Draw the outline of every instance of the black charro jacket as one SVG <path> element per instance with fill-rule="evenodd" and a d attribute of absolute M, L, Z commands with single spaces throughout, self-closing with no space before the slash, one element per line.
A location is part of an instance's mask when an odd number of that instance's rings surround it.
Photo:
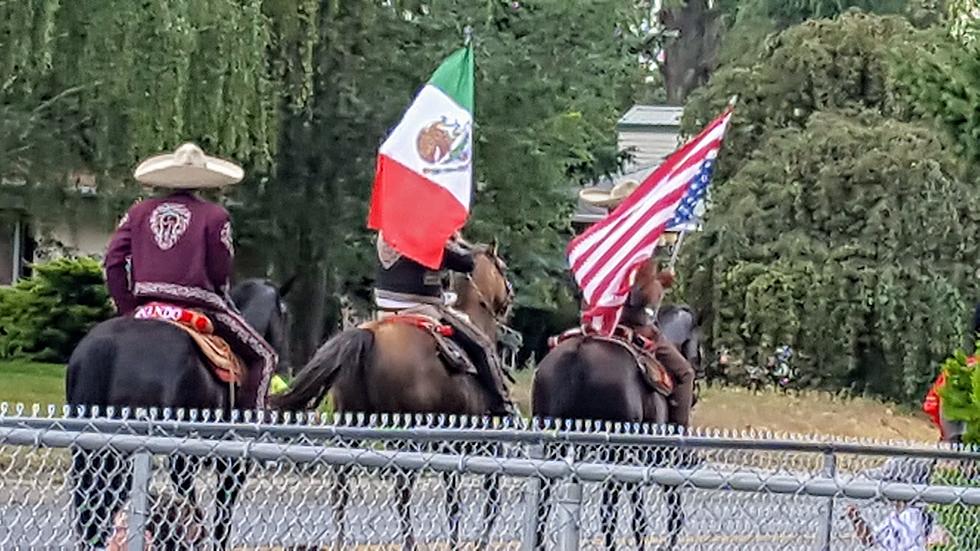
<path fill-rule="evenodd" d="M 440 270 L 431 270 L 415 261 L 402 255 L 385 243 L 379 234 L 377 240 L 378 264 L 375 283 L 375 298 L 406 302 L 414 302 L 432 304 L 443 304 L 442 276 L 444 269 L 462 273 L 471 273 L 475 266 L 473 256 L 469 251 L 454 243 L 447 244 L 442 265 Z"/>

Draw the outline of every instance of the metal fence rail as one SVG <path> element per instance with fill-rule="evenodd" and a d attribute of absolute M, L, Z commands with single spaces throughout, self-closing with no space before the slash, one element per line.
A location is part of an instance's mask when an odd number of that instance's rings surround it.
<path fill-rule="evenodd" d="M 206 547 L 224 538 L 219 511 L 229 511 L 228 546 L 240 549 L 397 549 L 408 543 L 424 549 L 625 549 L 674 545 L 679 549 L 861 549 L 850 509 L 854 508 L 870 527 L 910 516 L 900 512 L 910 508 L 944 532 L 950 549 L 980 549 L 980 487 L 975 468 L 978 452 L 926 444 L 895 443 L 877 444 L 795 436 L 701 433 L 682 435 L 647 426 L 534 421 L 520 424 L 469 418 L 385 416 L 319 417 L 233 417 L 224 423 L 216 413 L 140 412 L 87 412 L 24 410 L 0 406 L 0 549 L 70 548 L 79 545 L 81 533 L 93 539 L 91 547 L 106 545 L 105 538 L 122 538 L 129 549 L 144 549 L 144 538 L 153 539 L 154 549 Z M 237 501 L 227 510 L 222 504 L 230 474 L 247 473 Z M 916 466 L 928 465 L 927 477 L 916 479 Z M 895 468 L 881 481 L 883 463 Z M 697 461 L 691 461 L 685 450 L 696 450 Z"/>

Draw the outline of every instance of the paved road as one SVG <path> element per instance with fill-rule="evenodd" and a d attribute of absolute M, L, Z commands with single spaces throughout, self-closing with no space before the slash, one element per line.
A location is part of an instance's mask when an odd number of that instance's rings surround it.
<path fill-rule="evenodd" d="M 682 549 L 727 549 L 792 550 L 813 548 L 827 500 L 817 498 L 684 489 L 683 495 L 686 520 L 681 539 Z M 338 529 L 331 509 L 333 474 L 322 468 L 310 476 L 288 468 L 252 476 L 236 512 L 234 543 L 238 549 L 280 549 L 292 546 L 326 546 L 334 543 Z M 64 460 L 51 452 L 49 461 L 32 455 L 32 474 L 0 461 L 0 549 L 50 549 L 68 547 L 70 535 L 68 500 L 64 479 Z M 401 538 L 392 479 L 363 471 L 352 484 L 348 510 L 345 548 L 357 550 L 398 549 Z M 425 549 L 449 549 L 443 481 L 439 476 L 422 476 L 413 495 L 413 524 L 416 537 Z M 529 511 L 524 502 L 526 480 L 508 477 L 502 485 L 502 513 L 491 534 L 493 549 L 517 549 Z M 476 541 L 486 524 L 482 510 L 485 498 L 480 477 L 465 476 L 461 488 L 462 512 L 461 527 L 463 540 Z M 582 549 L 600 549 L 599 518 L 600 487 L 588 483 L 583 491 L 582 526 Z M 660 489 L 650 488 L 646 491 L 646 509 L 652 523 L 648 544 L 662 543 L 666 513 Z M 834 549 L 859 549 L 838 505 L 835 513 Z M 625 495 L 619 504 L 618 549 L 633 548 Z M 552 514 L 546 529 L 553 549 L 559 530 L 559 514 Z M 199 483 L 203 490 L 212 478 L 203 475 Z M 161 474 L 153 486 L 163 489 L 165 481 Z M 209 503 L 209 492 L 202 492 L 202 503 Z"/>

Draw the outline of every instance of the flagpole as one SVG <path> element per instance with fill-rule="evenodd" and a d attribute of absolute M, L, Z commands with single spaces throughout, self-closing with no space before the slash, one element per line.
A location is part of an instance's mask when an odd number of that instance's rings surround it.
<path fill-rule="evenodd" d="M 473 27 L 470 25 L 466 25 L 463 30 L 464 38 L 464 46 L 470 46 L 472 41 Z"/>
<path fill-rule="evenodd" d="M 679 232 L 678 237 L 674 244 L 671 256 L 666 267 L 666 271 L 673 272 L 678 258 L 680 249 L 683 243 L 688 230 L 686 227 Z M 651 313 L 653 323 L 656 323 L 664 298 L 666 294 L 666 289 L 665 289 Z"/>

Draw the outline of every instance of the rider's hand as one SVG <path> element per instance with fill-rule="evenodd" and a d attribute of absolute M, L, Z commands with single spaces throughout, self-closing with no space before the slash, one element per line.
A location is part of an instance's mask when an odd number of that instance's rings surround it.
<path fill-rule="evenodd" d="M 675 277 L 675 273 L 670 269 L 661 271 L 658 275 L 659 280 L 664 287 L 670 287 L 674 283 Z"/>

